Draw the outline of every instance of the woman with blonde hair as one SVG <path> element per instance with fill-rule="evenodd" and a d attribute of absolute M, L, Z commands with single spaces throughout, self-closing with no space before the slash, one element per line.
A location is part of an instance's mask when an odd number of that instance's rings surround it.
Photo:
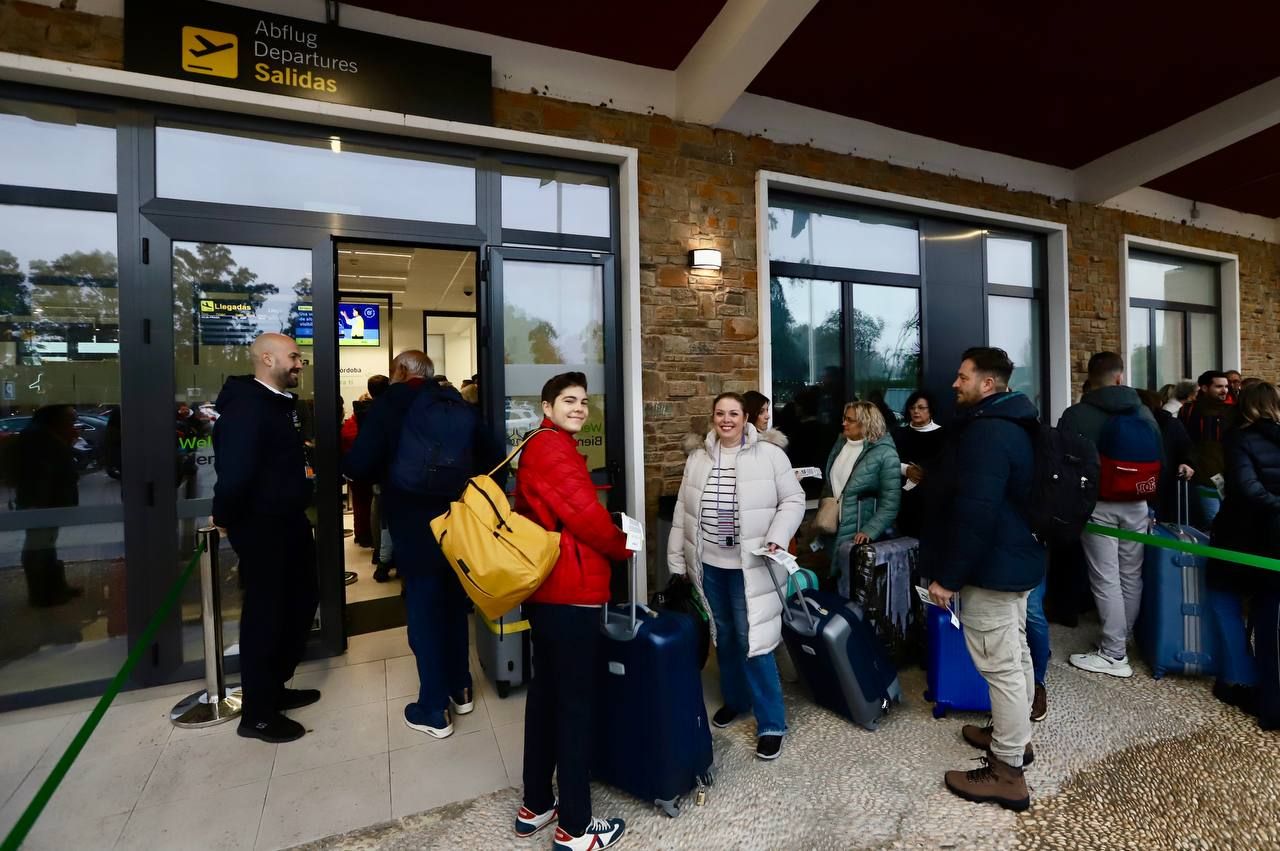
<path fill-rule="evenodd" d="M 829 552 L 835 573 L 835 555 L 845 541 L 861 544 L 881 539 L 895 522 L 901 502 L 901 467 L 897 449 L 883 416 L 875 404 L 865 401 L 847 403 L 843 417 L 843 439 L 832 448 L 825 469 L 823 497 L 835 497 L 840 514 L 835 533 L 830 540 Z"/>

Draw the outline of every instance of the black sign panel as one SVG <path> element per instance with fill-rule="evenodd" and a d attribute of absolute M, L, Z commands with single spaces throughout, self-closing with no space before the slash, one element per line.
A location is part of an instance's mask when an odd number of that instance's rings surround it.
<path fill-rule="evenodd" d="M 125 70 L 369 108 L 482 124 L 491 124 L 491 59 L 487 56 L 200 0 L 125 0 Z"/>

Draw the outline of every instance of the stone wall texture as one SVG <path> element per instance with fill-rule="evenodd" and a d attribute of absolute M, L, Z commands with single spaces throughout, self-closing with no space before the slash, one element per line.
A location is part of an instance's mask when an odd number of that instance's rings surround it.
<path fill-rule="evenodd" d="M 494 122 L 501 127 L 635 147 L 639 152 L 639 195 L 643 393 L 647 414 L 644 434 L 646 491 L 651 515 L 659 495 L 675 493 L 685 459 L 678 445 L 686 431 L 706 428 L 711 399 L 721 391 L 754 389 L 759 376 L 755 176 L 762 169 L 1063 223 L 1068 227 L 1071 342 L 1074 382 L 1078 387 L 1091 352 L 1117 348 L 1125 309 L 1118 301 L 1122 235 L 1127 234 L 1237 254 L 1240 260 L 1243 373 L 1280 380 L 1280 245 L 973 181 L 677 121 L 661 116 L 626 113 L 598 105 L 565 102 L 531 93 L 494 90 Z M 122 65 L 122 21 L 10 0 L 0 0 L 0 50 L 113 67 Z M 725 262 L 720 273 L 691 272 L 686 263 L 687 251 L 695 246 L 720 248 Z"/>

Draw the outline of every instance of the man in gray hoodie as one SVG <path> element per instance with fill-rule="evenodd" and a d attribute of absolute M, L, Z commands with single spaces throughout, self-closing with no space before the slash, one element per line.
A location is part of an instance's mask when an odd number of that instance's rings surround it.
<path fill-rule="evenodd" d="M 1127 678 L 1133 673 L 1127 657 L 1126 642 L 1138 615 L 1142 593 L 1143 544 L 1084 532 L 1082 539 L 1092 589 L 1103 626 L 1097 651 L 1070 655 L 1070 664 L 1083 670 Z M 1124 361 L 1118 353 L 1104 352 L 1093 355 L 1089 362 L 1089 385 L 1093 388 L 1064 412 L 1057 427 L 1083 435 L 1099 448 L 1100 457 L 1108 454 L 1104 433 L 1114 418 L 1124 417 L 1129 428 L 1113 430 L 1127 432 L 1129 452 L 1116 459 L 1124 462 L 1156 460 L 1156 480 L 1163 448 L 1158 425 L 1133 388 L 1124 384 Z M 1100 498 L 1091 518 L 1092 523 L 1132 531 L 1147 531 L 1149 508 L 1142 482 L 1132 489 L 1133 498 Z M 1128 472 L 1143 467 L 1143 463 L 1125 464 L 1117 468 Z M 1138 421 L 1149 426 L 1149 437 Z"/>

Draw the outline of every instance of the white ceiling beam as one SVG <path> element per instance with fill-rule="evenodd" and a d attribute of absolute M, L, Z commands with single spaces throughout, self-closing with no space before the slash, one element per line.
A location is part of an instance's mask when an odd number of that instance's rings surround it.
<path fill-rule="evenodd" d="M 1115 150 L 1076 169 L 1077 198 L 1083 202 L 1099 204 L 1280 123 L 1280 76 L 1270 81 L 1217 104 L 1155 133 Z"/>
<path fill-rule="evenodd" d="M 722 118 L 816 4 L 818 0 L 729 0 L 677 68 L 677 117 L 685 121 L 711 125 Z"/>

